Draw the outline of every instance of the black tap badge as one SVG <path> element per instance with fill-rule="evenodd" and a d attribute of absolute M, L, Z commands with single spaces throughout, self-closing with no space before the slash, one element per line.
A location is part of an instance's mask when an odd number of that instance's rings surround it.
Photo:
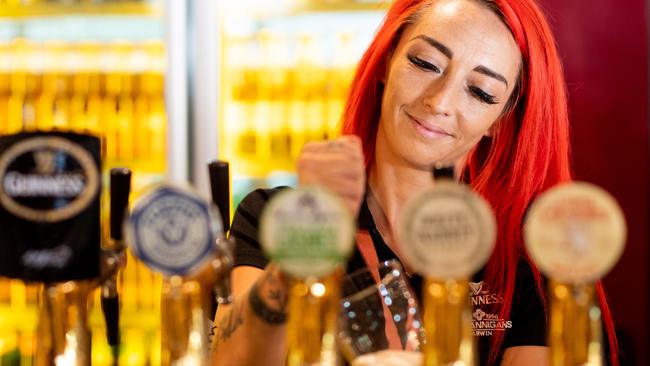
<path fill-rule="evenodd" d="M 60 132 L 32 132 L 0 137 L 0 275 L 27 281 L 54 282 L 95 278 L 99 275 L 100 211 L 101 174 L 100 169 L 100 139 L 94 136 Z"/>

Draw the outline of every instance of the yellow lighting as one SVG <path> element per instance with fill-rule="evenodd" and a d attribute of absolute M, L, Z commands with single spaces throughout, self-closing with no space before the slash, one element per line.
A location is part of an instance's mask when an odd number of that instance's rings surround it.
<path fill-rule="evenodd" d="M 310 286 L 310 291 L 313 297 L 322 297 L 326 292 L 326 287 L 321 283 L 315 283 Z"/>

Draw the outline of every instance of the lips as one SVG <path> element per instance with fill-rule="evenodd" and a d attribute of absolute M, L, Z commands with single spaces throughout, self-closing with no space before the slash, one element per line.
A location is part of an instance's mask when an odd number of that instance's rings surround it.
<path fill-rule="evenodd" d="M 455 136 L 453 134 L 448 132 L 442 128 L 435 124 L 427 123 L 407 113 L 406 113 L 413 125 L 417 132 L 422 135 L 429 138 L 451 137 Z"/>

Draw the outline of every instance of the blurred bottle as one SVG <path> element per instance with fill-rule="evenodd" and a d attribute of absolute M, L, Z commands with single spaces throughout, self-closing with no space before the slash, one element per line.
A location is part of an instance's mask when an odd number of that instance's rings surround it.
<path fill-rule="evenodd" d="M 24 39 L 16 39 L 10 45 L 12 56 L 10 87 L 10 95 L 8 103 L 8 124 L 7 133 L 14 133 L 27 128 L 35 129 L 36 125 L 36 95 L 38 91 L 40 80 L 39 72 L 40 74 L 39 64 L 42 57 L 34 58 L 34 44 Z"/>
<path fill-rule="evenodd" d="M 11 49 L 7 43 L 0 43 L 0 135 L 6 134 L 9 127 L 9 103 L 11 79 Z"/>
<path fill-rule="evenodd" d="M 102 100 L 103 96 L 102 83 L 101 58 L 102 54 L 102 45 L 98 43 L 87 43 L 80 46 L 85 59 L 88 79 L 88 93 L 85 97 L 85 103 L 86 121 L 85 126 L 88 131 L 95 134 L 100 135 L 102 130 L 101 124 L 102 116 Z"/>
<path fill-rule="evenodd" d="M 105 144 L 105 159 L 109 162 L 114 162 L 117 158 L 117 97 L 120 87 L 120 79 L 115 73 L 115 69 L 118 57 L 115 48 L 104 45 L 101 50 L 99 58 L 101 62 L 100 69 L 100 90 L 101 100 L 100 123 L 102 134 Z"/>
<path fill-rule="evenodd" d="M 269 158 L 268 162 L 264 164 L 267 173 L 271 170 L 286 170 L 291 168 L 290 143 L 290 131 L 286 112 L 288 104 L 286 99 L 287 81 L 287 60 L 288 54 L 286 34 L 264 30 L 259 33 L 261 56 L 265 61 L 261 68 L 260 77 L 260 89 L 259 104 L 264 106 L 258 116 L 260 119 L 257 123 L 268 125 L 263 131 L 269 136 L 260 135 L 260 142 L 265 142 L 268 138 L 268 146 L 263 144 L 260 149 L 268 150 Z M 264 108 L 268 109 L 265 114 Z"/>
<path fill-rule="evenodd" d="M 298 83 L 303 90 L 305 98 L 305 116 L 304 114 L 305 133 L 308 141 L 319 141 L 326 138 L 325 127 L 325 101 L 324 99 L 326 91 L 325 87 L 327 78 L 324 62 L 325 58 L 320 45 L 321 41 L 321 35 L 310 33 L 298 33 L 297 48 L 298 53 L 297 60 L 297 73 Z"/>
<path fill-rule="evenodd" d="M 335 44 L 331 66 L 328 72 L 328 92 L 326 102 L 326 134 L 328 139 L 336 138 L 339 134 L 342 115 L 348 90 L 353 74 L 354 66 L 357 61 L 354 57 L 355 54 L 353 46 L 353 34 L 349 33 L 340 33 L 335 36 Z"/>
<path fill-rule="evenodd" d="M 66 127 L 68 118 L 68 84 L 66 78 L 64 63 L 67 45 L 57 42 L 49 42 L 35 48 L 30 56 L 30 61 L 35 63 L 40 59 L 44 59 L 48 62 L 38 66 L 37 69 L 41 69 L 42 75 L 42 87 L 36 101 L 36 126 L 32 126 L 26 122 L 25 126 L 28 130 L 34 127 L 38 129 L 47 131 L 56 128 L 62 128 Z"/>
<path fill-rule="evenodd" d="M 148 151 L 143 151 L 142 157 L 147 159 L 156 171 L 161 172 L 165 170 L 166 152 L 166 117 L 164 99 L 164 78 L 166 67 L 166 61 L 165 48 L 163 42 L 153 41 L 144 44 L 144 49 L 147 54 L 148 60 L 147 68 L 143 76 L 143 83 L 142 98 L 148 99 L 149 111 L 148 109 L 146 128 L 146 137 L 141 136 L 137 141 L 148 140 Z"/>
<path fill-rule="evenodd" d="M 117 53 L 117 64 L 113 74 L 114 80 L 116 83 L 115 87 L 117 106 L 116 104 L 117 130 L 117 158 L 122 162 L 131 162 L 134 156 L 134 137 L 132 125 L 134 105 L 133 104 L 133 73 L 137 67 L 137 57 L 134 61 L 135 49 L 133 44 L 120 42 L 114 45 Z"/>
<path fill-rule="evenodd" d="M 66 67 L 69 79 L 70 88 L 69 117 L 69 127 L 75 131 L 87 131 L 94 134 L 100 134 L 100 121 L 101 107 L 99 61 L 100 45 L 95 43 L 83 43 L 77 45 L 71 46 L 66 56 Z"/>
<path fill-rule="evenodd" d="M 259 55 L 255 49 L 255 38 L 231 36 L 226 35 L 224 41 L 227 50 L 224 61 L 224 93 L 222 97 L 223 109 L 222 142 L 226 152 L 224 156 L 240 169 L 244 174 L 254 175 L 255 171 L 254 167 L 257 154 L 257 136 L 254 126 L 255 111 L 259 93 Z"/>
<path fill-rule="evenodd" d="M 118 115 L 119 107 L 119 100 L 121 96 L 125 77 L 125 61 L 121 56 L 118 45 L 114 44 L 110 44 L 109 46 L 105 46 L 101 55 L 101 60 L 102 64 L 101 68 L 103 83 L 103 92 L 101 116 L 101 124 L 106 144 L 106 159 L 110 162 L 115 162 L 119 157 L 120 144 L 122 143 L 119 139 L 120 119 Z"/>

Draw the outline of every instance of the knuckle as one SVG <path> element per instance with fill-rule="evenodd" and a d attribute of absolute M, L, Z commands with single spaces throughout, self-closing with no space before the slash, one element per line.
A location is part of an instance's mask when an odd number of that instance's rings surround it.
<path fill-rule="evenodd" d="M 296 166 L 298 171 L 302 171 L 309 170 L 312 163 L 311 159 L 303 154 L 301 154 L 298 158 L 296 162 Z"/>

